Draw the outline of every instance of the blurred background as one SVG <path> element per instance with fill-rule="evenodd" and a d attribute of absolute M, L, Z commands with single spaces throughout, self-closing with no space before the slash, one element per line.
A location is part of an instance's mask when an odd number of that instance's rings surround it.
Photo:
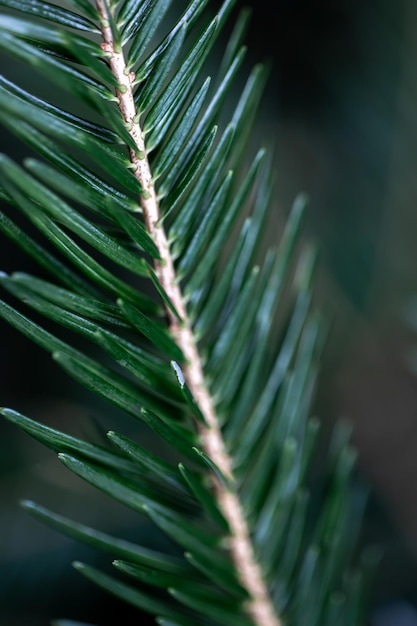
<path fill-rule="evenodd" d="M 321 258 L 318 298 L 325 317 L 331 325 L 314 410 L 327 428 L 342 416 L 352 422 L 354 442 L 359 452 L 359 480 L 372 488 L 363 534 L 363 543 L 382 546 L 384 553 L 373 589 L 371 626 L 417 626 L 417 302 L 417 3 L 413 0 L 338 0 L 258 0 L 254 5 L 248 39 L 250 61 L 270 60 L 271 73 L 258 125 L 260 138 L 275 137 L 277 216 L 285 215 L 298 191 L 305 191 L 311 196 L 306 228 L 309 237 L 318 243 Z M 115 621 L 111 614 L 122 606 L 84 581 L 68 564 L 73 560 L 102 561 L 95 553 L 43 527 L 19 509 L 18 500 L 26 496 L 80 520 L 100 527 L 95 515 L 98 500 L 106 527 L 128 536 L 132 527 L 151 544 L 158 541 L 145 524 L 137 530 L 137 517 L 117 507 L 60 468 L 54 455 L 0 420 L 0 625 L 5 626 L 44 626 L 52 615 L 89 621 L 106 626 Z M 128 434 L 133 425 L 120 414 L 94 400 L 54 366 L 50 358 L 4 324 L 0 323 L 2 354 L 0 362 L 0 403 L 77 435 L 89 434 L 97 418 L 103 428 L 115 427 Z M 0 268 L 5 271 L 30 270 L 30 262 L 3 238 L 0 249 Z M 1 149 L 20 159 L 29 152 L 0 129 Z M 27 70 L 15 65 L 16 82 L 28 79 Z M 10 78 L 10 59 L 0 58 L 0 67 Z M 138 614 L 123 606 L 125 624 Z"/>

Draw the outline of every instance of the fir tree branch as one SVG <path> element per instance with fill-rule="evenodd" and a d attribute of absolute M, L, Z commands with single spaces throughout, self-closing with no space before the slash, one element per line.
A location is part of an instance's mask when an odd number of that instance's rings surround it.
<path fill-rule="evenodd" d="M 96 0 L 101 22 L 103 42 L 101 46 L 107 56 L 110 67 L 119 84 L 116 93 L 121 113 L 131 136 L 136 144 L 137 150 L 130 149 L 130 158 L 136 177 L 143 189 L 139 200 L 147 230 L 152 237 L 159 251 L 160 259 L 155 261 L 155 271 L 162 286 L 165 290 L 181 319 L 177 318 L 170 308 L 166 308 L 171 333 L 186 358 L 183 366 L 184 378 L 205 420 L 205 424 L 199 424 L 199 433 L 203 448 L 227 480 L 212 476 L 213 486 L 221 511 L 228 523 L 230 531 L 228 540 L 230 553 L 235 565 L 241 584 L 249 594 L 246 609 L 255 626 L 281 626 L 281 620 L 277 617 L 258 563 L 255 556 L 249 530 L 237 492 L 232 469 L 232 461 L 225 448 L 220 427 L 209 392 L 205 383 L 202 364 L 175 271 L 166 234 L 160 219 L 159 205 L 147 156 L 145 143 L 134 101 L 132 85 L 135 78 L 127 67 L 123 51 L 115 44 L 106 0 Z"/>

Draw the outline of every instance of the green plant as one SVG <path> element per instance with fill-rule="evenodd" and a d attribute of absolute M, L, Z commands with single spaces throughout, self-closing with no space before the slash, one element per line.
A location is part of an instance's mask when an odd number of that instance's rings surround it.
<path fill-rule="evenodd" d="M 142 422 L 168 445 L 171 454 L 159 456 L 115 431 L 108 433 L 108 446 L 97 445 L 49 428 L 7 408 L 2 415 L 58 453 L 60 460 L 75 474 L 144 515 L 168 534 L 181 552 L 157 553 L 68 520 L 29 501 L 23 504 L 30 512 L 70 535 L 109 552 L 122 576 L 111 576 L 79 563 L 79 571 L 100 586 L 156 616 L 165 626 L 207 624 L 252 626 L 360 624 L 363 617 L 361 574 L 352 565 L 360 517 L 352 504 L 351 473 L 355 456 L 344 437 L 335 438 L 324 493 L 309 501 L 309 475 L 318 427 L 317 420 L 307 419 L 321 345 L 320 321 L 311 304 L 315 252 L 298 244 L 305 198 L 297 198 L 277 249 L 263 250 L 272 194 L 272 159 L 264 149 L 249 158 L 248 137 L 265 79 L 265 69 L 256 65 L 235 103 L 232 88 L 245 54 L 241 42 L 249 13 L 240 13 L 214 81 L 207 79 L 203 70 L 235 2 L 228 0 L 216 8 L 206 0 L 193 0 L 180 17 L 166 0 L 69 0 L 72 11 L 38 0 L 1 0 L 0 48 L 46 75 L 56 89 L 67 90 L 85 112 L 82 117 L 39 99 L 2 77 L 0 81 L 0 122 L 43 158 L 26 160 L 22 167 L 3 154 L 0 159 L 1 195 L 12 211 L 1 215 L 1 230 L 51 275 L 50 282 L 20 273 L 0 276 L 2 286 L 25 305 L 85 339 L 84 349 L 74 348 L 3 301 L 0 311 L 3 318 L 53 355 L 56 362 L 90 390 Z M 12 219 L 14 209 L 39 230 L 40 240 L 28 235 Z M 234 108 L 228 120 L 225 103 Z"/>

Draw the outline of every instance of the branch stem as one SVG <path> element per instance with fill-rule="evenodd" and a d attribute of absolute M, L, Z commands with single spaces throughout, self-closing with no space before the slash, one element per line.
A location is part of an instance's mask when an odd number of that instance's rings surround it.
<path fill-rule="evenodd" d="M 132 87 L 135 76 L 128 70 L 123 51 L 116 50 L 110 25 L 106 0 L 96 0 L 102 26 L 102 48 L 107 56 L 110 67 L 119 84 L 116 94 L 123 119 L 137 147 L 137 151 L 130 149 L 130 158 L 136 177 L 144 190 L 139 199 L 146 227 L 158 249 L 161 258 L 155 262 L 155 271 L 160 282 L 180 316 L 181 322 L 167 306 L 166 311 L 172 336 L 184 354 L 185 362 L 182 367 L 187 384 L 205 419 L 205 425 L 199 425 L 200 440 L 205 451 L 228 480 L 228 486 L 213 476 L 213 487 L 221 511 L 228 523 L 230 531 L 228 545 L 241 584 L 248 593 L 246 611 L 253 621 L 254 626 L 282 626 L 281 620 L 277 617 L 258 563 L 255 556 L 248 526 L 234 483 L 231 458 L 226 451 L 218 419 L 215 412 L 212 400 L 205 383 L 202 364 L 177 278 L 166 234 L 160 218 L 159 205 L 153 182 L 143 134 L 138 119 Z"/>

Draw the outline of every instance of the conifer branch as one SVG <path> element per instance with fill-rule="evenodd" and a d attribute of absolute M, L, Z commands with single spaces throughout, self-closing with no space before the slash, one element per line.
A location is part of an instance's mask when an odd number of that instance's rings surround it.
<path fill-rule="evenodd" d="M 227 521 L 230 528 L 229 549 L 241 583 L 248 593 L 246 609 L 255 626 L 281 626 L 282 622 L 277 616 L 255 555 L 247 522 L 237 492 L 232 469 L 232 461 L 226 450 L 212 400 L 205 383 L 202 364 L 175 271 L 165 230 L 161 222 L 158 201 L 146 152 L 146 148 L 135 105 L 132 85 L 136 76 L 128 70 L 122 48 L 117 50 L 111 29 L 106 0 L 96 0 L 101 22 L 103 42 L 101 46 L 107 56 L 110 67 L 119 84 L 116 94 L 124 121 L 137 146 L 137 150 L 130 149 L 130 158 L 135 175 L 143 190 L 139 200 L 147 230 L 158 248 L 160 259 L 155 261 L 155 271 L 162 286 L 166 292 L 180 317 L 180 321 L 170 309 L 166 308 L 171 333 L 184 355 L 185 362 L 182 366 L 186 382 L 205 420 L 205 425 L 199 425 L 199 433 L 203 448 L 225 477 L 226 483 L 213 476 L 213 486 L 221 512 Z"/>

